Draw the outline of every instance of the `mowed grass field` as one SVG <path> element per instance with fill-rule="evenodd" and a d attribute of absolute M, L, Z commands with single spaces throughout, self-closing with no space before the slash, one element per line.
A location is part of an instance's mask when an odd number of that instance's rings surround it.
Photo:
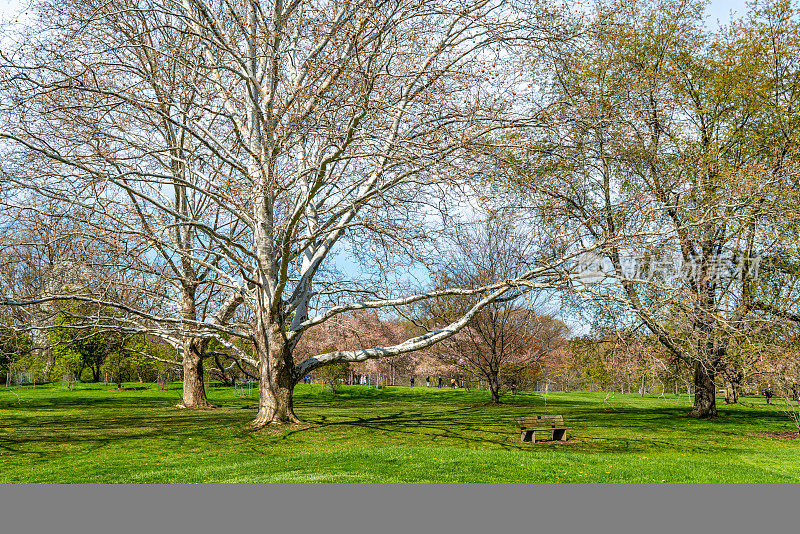
<path fill-rule="evenodd" d="M 255 415 L 256 397 L 238 397 L 232 388 L 210 387 L 207 394 L 218 409 L 192 412 L 175 408 L 180 398 L 180 383 L 160 392 L 154 386 L 130 383 L 120 392 L 110 385 L 79 384 L 74 391 L 62 391 L 61 384 L 0 390 L 0 483 L 37 483 L 394 482 L 434 483 L 603 482 L 632 483 L 719 482 L 800 482 L 800 439 L 774 439 L 760 433 L 793 431 L 792 422 L 761 398 L 744 398 L 742 405 L 728 406 L 719 399 L 720 418 L 715 421 L 701 421 L 680 417 L 690 408 L 690 397 L 619 395 L 607 399 L 604 393 L 550 393 L 545 408 L 543 394 L 506 395 L 501 406 L 487 405 L 488 392 L 427 388 L 345 386 L 337 396 L 322 392 L 319 385 L 297 385 L 296 412 L 305 423 L 294 427 L 251 430 L 249 423 Z M 522 444 L 512 422 L 515 415 L 563 414 L 570 430 L 568 443 Z"/>

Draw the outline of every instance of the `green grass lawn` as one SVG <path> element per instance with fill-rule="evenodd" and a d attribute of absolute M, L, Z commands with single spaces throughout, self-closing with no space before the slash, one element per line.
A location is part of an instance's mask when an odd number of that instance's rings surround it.
<path fill-rule="evenodd" d="M 539 393 L 503 397 L 503 405 L 488 406 L 488 392 L 441 389 L 390 387 L 378 390 L 359 386 L 346 387 L 337 396 L 321 392 L 318 385 L 297 385 L 296 410 L 304 425 L 252 431 L 248 423 L 255 416 L 256 397 L 236 397 L 232 388 L 208 388 L 208 397 L 219 409 L 195 412 L 174 408 L 181 396 L 179 383 L 162 392 L 151 385 L 129 383 L 122 392 L 105 385 L 81 384 L 74 391 L 62 391 L 61 384 L 0 390 L 0 483 L 180 483 L 229 482 L 800 482 L 800 441 L 760 437 L 763 431 L 792 431 L 791 421 L 760 398 L 745 398 L 743 405 L 727 406 L 719 400 L 720 418 L 715 421 L 701 421 L 679 417 L 691 407 L 688 396 L 644 397 L 618 394 L 606 400 L 602 393 L 550 393 L 545 401 Z M 562 414 L 572 429 L 568 443 L 521 444 L 512 423 L 515 415 Z"/>

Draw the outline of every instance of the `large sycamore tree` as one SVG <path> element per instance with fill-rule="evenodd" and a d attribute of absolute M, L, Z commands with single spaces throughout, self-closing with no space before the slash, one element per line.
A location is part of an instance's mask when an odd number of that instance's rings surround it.
<path fill-rule="evenodd" d="M 210 201 L 203 184 L 229 172 L 186 127 L 191 120 L 200 120 L 212 89 L 202 83 L 198 64 L 186 56 L 196 39 L 170 24 L 168 15 L 136 10 L 149 7 L 133 3 L 43 2 L 35 5 L 41 19 L 21 33 L 7 37 L 21 44 L 5 53 L 3 113 L 11 128 L 7 139 L 15 138 L 22 150 L 9 151 L 3 166 L 3 215 L 12 221 L 41 216 L 59 217 L 73 225 L 72 234 L 62 233 L 56 239 L 84 252 L 69 259 L 80 270 L 97 270 L 99 253 L 116 259 L 103 265 L 103 280 L 93 280 L 92 287 L 71 287 L 87 299 L 121 305 L 113 314 L 92 313 L 80 318 L 85 325 L 154 334 L 175 347 L 178 358 L 165 361 L 183 367 L 183 407 L 208 408 L 203 382 L 203 362 L 212 337 L 196 328 L 199 321 L 220 326 L 242 301 L 241 295 L 226 293 L 218 283 L 225 261 L 214 249 L 213 239 L 235 236 L 238 228 L 216 203 Z M 50 280 L 47 290 L 29 291 L 27 297 L 43 303 L 33 308 L 56 310 L 58 305 L 46 301 L 61 298 Z M 42 245 L 36 235 L 18 242 L 18 261 L 39 253 Z M 100 286 L 135 294 L 130 300 L 110 299 L 107 290 L 97 291 Z M 211 117 L 203 126 L 218 133 L 218 122 Z M 35 331 L 40 333 L 49 327 L 40 320 Z M 205 234 L 197 230 L 198 224 L 211 229 Z M 26 295 L 16 294 L 14 301 L 23 301 Z M 128 320 L 120 324 L 120 310 Z"/>
<path fill-rule="evenodd" d="M 453 194 L 445 179 L 457 180 L 475 140 L 509 125 L 513 85 L 499 80 L 497 65 L 514 42 L 541 42 L 558 27 L 558 19 L 542 7 L 490 0 L 292 0 L 61 0 L 37 2 L 39 18 L 2 58 L 3 177 L 7 184 L 50 198 L 63 199 L 104 221 L 87 230 L 102 236 L 114 231 L 121 249 L 137 251 L 120 264 L 120 271 L 141 271 L 160 282 L 140 289 L 160 305 L 158 314 L 126 306 L 129 330 L 152 332 L 169 340 L 183 352 L 185 375 L 198 377 L 210 342 L 258 368 L 260 387 L 256 426 L 294 421 L 292 387 L 309 371 L 332 362 L 358 362 L 422 349 L 456 333 L 483 307 L 504 295 L 559 284 L 554 274 L 564 258 L 537 264 L 515 278 L 483 286 L 401 294 L 392 276 L 429 259 L 437 234 L 447 222 L 446 207 Z M 292 353 L 306 331 L 338 315 L 356 310 L 399 307 L 446 294 L 477 295 L 474 305 L 449 324 L 394 345 L 318 354 L 296 363 Z M 204 405 L 204 395 L 186 398 L 185 404 Z M 19 197 L 11 193 L 5 200 L 13 206 Z"/>
<path fill-rule="evenodd" d="M 781 221 L 796 217 L 796 153 L 799 136 L 795 110 L 800 102 L 798 58 L 798 16 L 788 1 L 770 2 L 753 7 L 748 16 L 716 31 L 706 29 L 702 2 L 684 0 L 601 2 L 590 15 L 581 14 L 582 37 L 578 46 L 551 48 L 551 68 L 541 86 L 551 106 L 551 126 L 530 136 L 527 151 L 504 152 L 508 163 L 518 171 L 521 198 L 546 211 L 553 225 L 575 229 L 585 240 L 606 242 L 602 252 L 584 261 L 585 283 L 593 295 L 592 306 L 620 309 L 617 326 L 645 325 L 672 354 L 687 363 L 694 371 L 695 397 L 690 417 L 716 418 L 715 394 L 718 378 L 736 364 L 731 349 L 771 320 L 754 297 L 764 272 L 759 273 L 759 259 L 774 252 Z"/>

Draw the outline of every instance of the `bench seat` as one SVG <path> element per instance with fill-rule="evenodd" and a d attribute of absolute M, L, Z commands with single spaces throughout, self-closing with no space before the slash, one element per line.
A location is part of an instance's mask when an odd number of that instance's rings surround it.
<path fill-rule="evenodd" d="M 537 443 L 536 434 L 538 431 L 541 435 L 546 432 L 552 440 L 566 441 L 566 431 L 573 428 L 564 426 L 563 415 L 544 415 L 542 416 L 528 416 L 515 418 L 515 425 L 521 429 L 520 442 Z"/>

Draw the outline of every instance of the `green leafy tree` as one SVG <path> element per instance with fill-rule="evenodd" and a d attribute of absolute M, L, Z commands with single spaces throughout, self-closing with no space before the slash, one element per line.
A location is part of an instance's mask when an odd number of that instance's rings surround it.
<path fill-rule="evenodd" d="M 95 305 L 79 301 L 66 301 L 60 304 L 60 310 L 54 321 L 55 326 L 50 332 L 55 369 L 57 373 L 73 373 L 79 379 L 84 369 L 91 369 L 93 383 L 99 381 L 103 364 L 111 354 L 122 352 L 130 336 L 120 331 L 96 327 L 91 320 L 93 316 L 101 314 L 111 317 L 119 314 L 113 309 L 99 308 Z"/>
<path fill-rule="evenodd" d="M 758 258 L 774 248 L 775 221 L 797 216 L 797 145 L 800 138 L 800 81 L 798 16 L 790 1 L 776 1 L 754 6 L 746 17 L 718 30 L 709 30 L 704 23 L 704 3 L 680 0 L 623 0 L 598 3 L 593 14 L 576 22 L 578 40 L 553 44 L 552 67 L 542 85 L 548 87 L 546 104 L 552 122 L 532 134 L 528 152 L 503 157 L 518 170 L 524 202 L 534 207 L 541 218 L 564 235 L 565 244 L 608 242 L 593 253 L 596 266 L 581 284 L 591 285 L 591 304 L 598 308 L 620 304 L 624 309 L 617 319 L 624 326 L 643 323 L 667 350 L 693 368 L 695 395 L 690 417 L 716 418 L 716 387 L 724 371 L 736 362 L 730 355 L 733 341 L 749 334 L 764 319 L 756 312 L 753 297 Z"/>
<path fill-rule="evenodd" d="M 7 328 L 0 326 L 0 382 L 5 383 L 7 375 L 11 370 L 11 368 L 16 362 L 30 359 L 32 344 L 30 335 L 26 333 L 19 333 Z"/>

